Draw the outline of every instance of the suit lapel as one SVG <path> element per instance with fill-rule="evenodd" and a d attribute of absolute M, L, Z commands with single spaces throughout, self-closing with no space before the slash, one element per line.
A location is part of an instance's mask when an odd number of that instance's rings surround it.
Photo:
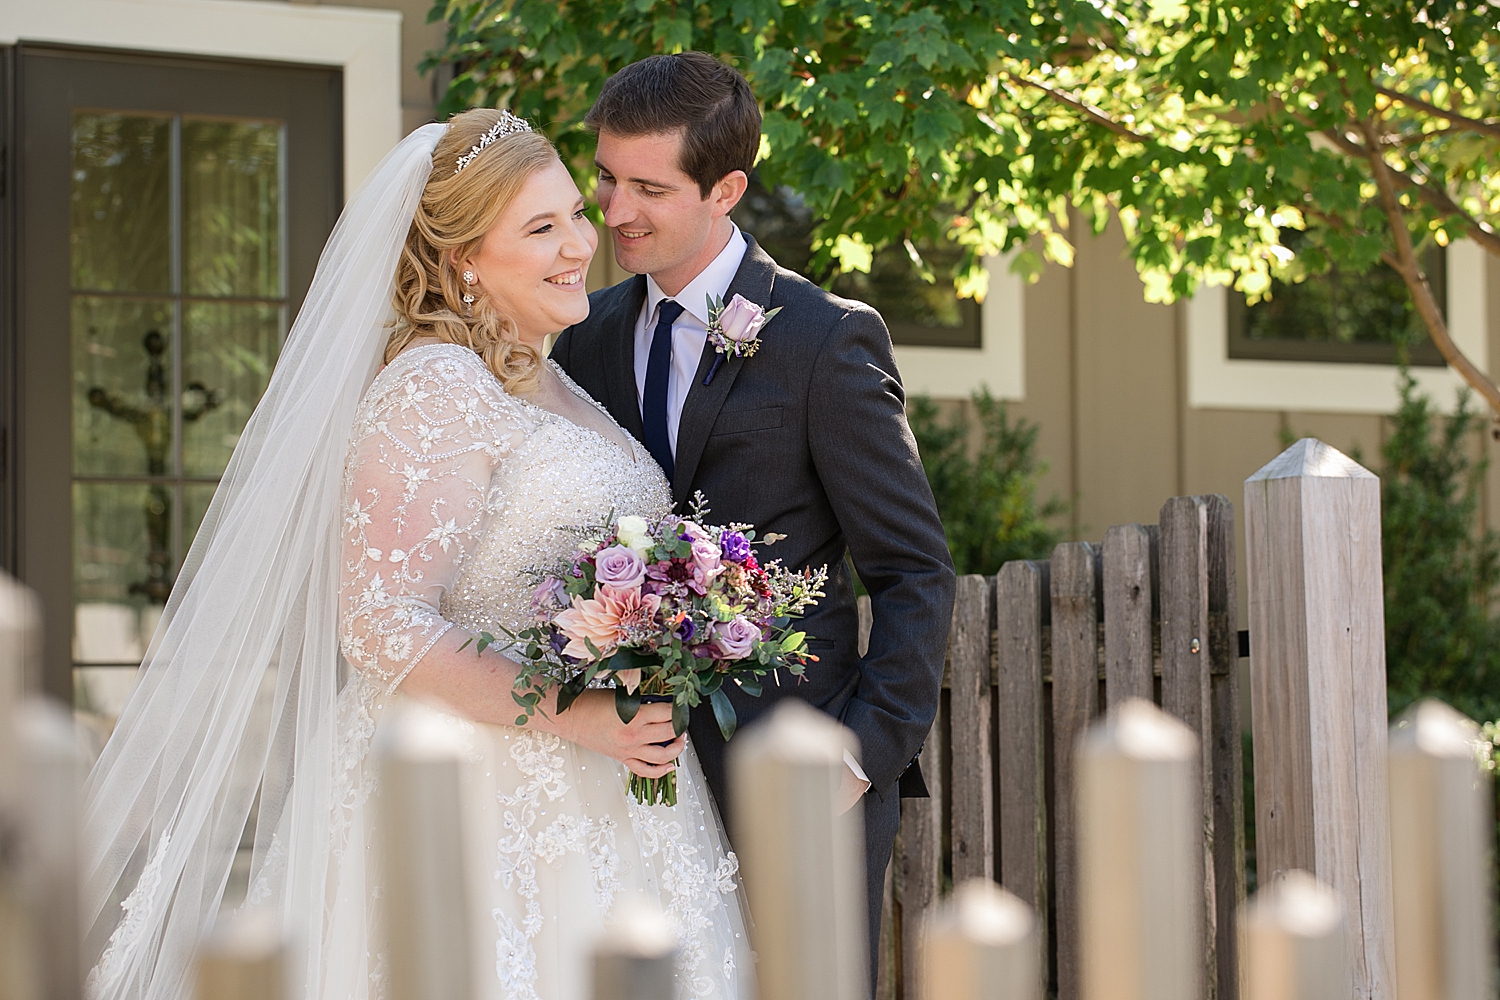
<path fill-rule="evenodd" d="M 634 344 L 636 323 L 646 295 L 646 278 L 638 274 L 630 280 L 630 286 L 618 300 L 618 304 L 612 314 L 600 320 L 605 342 L 606 396 L 605 405 L 617 422 L 629 433 L 641 440 L 644 434 L 634 370 Z"/>
<path fill-rule="evenodd" d="M 706 343 L 679 422 L 673 482 L 674 501 L 679 504 L 692 494 L 691 486 L 713 425 L 741 369 L 755 359 L 727 357 L 709 385 L 702 384 L 712 367 L 717 352 L 711 343 Z M 726 303 L 737 294 L 765 309 L 769 309 L 775 273 L 774 261 L 746 234 L 747 249 L 739 268 L 724 297 Z"/>

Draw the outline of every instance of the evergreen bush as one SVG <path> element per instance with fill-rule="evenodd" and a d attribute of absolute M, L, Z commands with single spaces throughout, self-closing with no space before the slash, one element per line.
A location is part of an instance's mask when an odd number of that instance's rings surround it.
<path fill-rule="evenodd" d="M 1484 419 L 1471 408 L 1467 391 L 1461 394 L 1455 415 L 1445 420 L 1433 411 L 1430 399 L 1418 392 L 1415 379 L 1403 368 L 1400 387 L 1401 403 L 1393 419 L 1393 431 L 1382 448 L 1382 531 L 1389 710 L 1393 716 L 1422 696 L 1437 697 L 1476 720 L 1500 719 L 1500 619 L 1491 612 L 1496 588 L 1500 581 L 1500 532 L 1478 527 L 1480 487 L 1488 462 L 1469 457 L 1474 437 Z"/>
<path fill-rule="evenodd" d="M 972 394 L 973 421 L 964 409 L 943 420 L 938 406 L 927 396 L 913 397 L 907 414 L 947 537 L 957 573 L 993 574 L 1008 560 L 1047 558 L 1066 533 L 1048 522 L 1067 513 L 1067 504 L 1057 496 L 1038 502 L 1038 479 L 1047 469 L 1036 453 L 1039 426 L 1023 419 L 1011 420 L 1005 405 L 984 389 Z M 976 421 L 980 434 L 977 442 L 972 438 Z"/>

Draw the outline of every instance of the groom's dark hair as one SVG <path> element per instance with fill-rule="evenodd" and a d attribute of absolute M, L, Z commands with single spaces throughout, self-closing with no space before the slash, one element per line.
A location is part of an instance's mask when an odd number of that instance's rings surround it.
<path fill-rule="evenodd" d="M 605 132 L 625 138 L 682 131 L 680 168 L 698 184 L 701 196 L 706 199 L 716 183 L 737 169 L 749 174 L 759 150 L 761 115 L 751 87 L 738 71 L 706 53 L 690 51 L 677 54 L 652 56 L 624 67 L 606 81 L 599 97 L 583 121 L 594 133 Z"/>

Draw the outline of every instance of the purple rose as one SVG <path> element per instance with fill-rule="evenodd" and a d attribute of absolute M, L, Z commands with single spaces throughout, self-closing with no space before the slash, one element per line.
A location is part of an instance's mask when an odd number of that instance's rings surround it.
<path fill-rule="evenodd" d="M 742 563 L 750 556 L 752 551 L 750 543 L 740 531 L 728 531 L 721 535 L 720 543 L 723 558 L 731 562 Z"/>
<path fill-rule="evenodd" d="M 703 572 L 705 579 L 710 580 L 721 571 L 721 559 L 719 546 L 706 538 L 701 538 L 692 540 L 692 559 L 696 566 Z"/>
<path fill-rule="evenodd" d="M 761 637 L 760 630 L 751 622 L 742 616 L 736 616 L 732 621 L 715 623 L 712 627 L 713 637 L 710 645 L 723 659 L 740 660 L 749 657 L 753 651 L 754 642 Z"/>
<path fill-rule="evenodd" d="M 644 582 L 646 573 L 645 561 L 634 549 L 621 545 L 614 545 L 602 550 L 597 554 L 595 564 L 595 579 L 599 585 L 622 591 L 635 589 Z"/>

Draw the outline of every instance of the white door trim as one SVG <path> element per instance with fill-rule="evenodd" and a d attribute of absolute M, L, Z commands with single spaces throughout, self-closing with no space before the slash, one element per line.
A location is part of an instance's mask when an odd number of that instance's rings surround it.
<path fill-rule="evenodd" d="M 346 199 L 402 135 L 400 87 L 400 16 L 397 12 L 255 0 L 0 0 L 0 45 L 29 42 L 332 66 L 343 69 L 344 190 Z"/>

